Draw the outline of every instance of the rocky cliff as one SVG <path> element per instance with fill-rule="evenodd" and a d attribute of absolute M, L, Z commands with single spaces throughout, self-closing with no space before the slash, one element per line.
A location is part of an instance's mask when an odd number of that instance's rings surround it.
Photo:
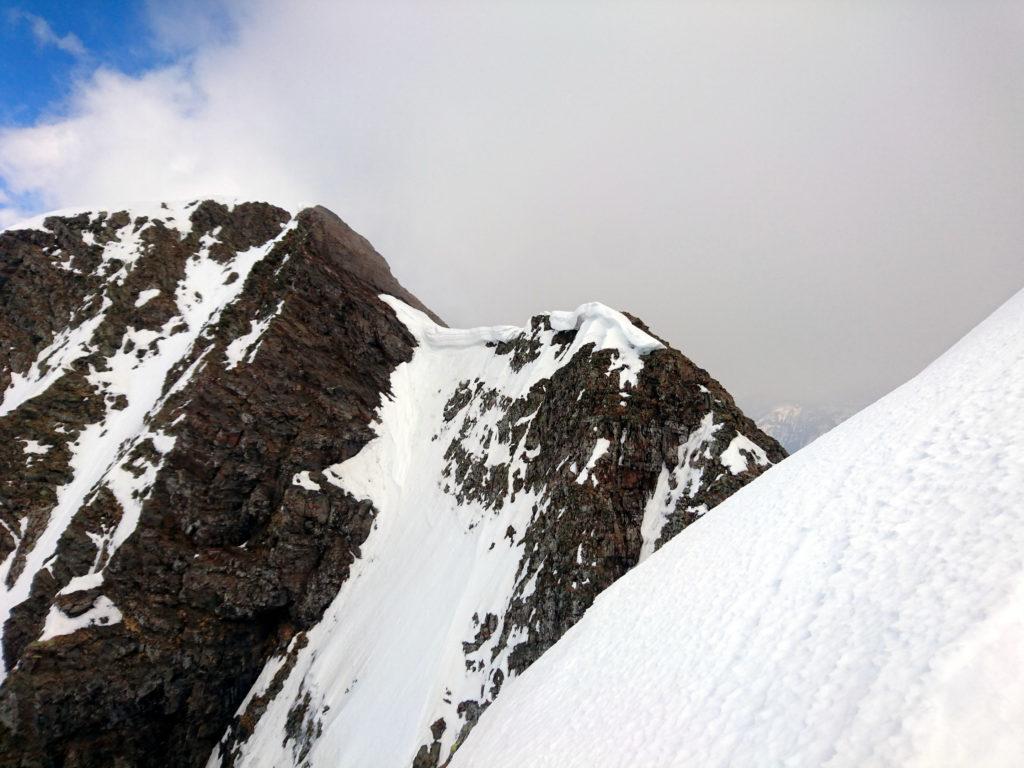
<path fill-rule="evenodd" d="M 525 328 L 448 329 L 399 284 L 371 245 L 322 207 L 292 213 L 265 203 L 198 202 L 48 216 L 0 234 L 0 610 L 4 678 L 0 692 L 0 766 L 443 765 L 508 679 L 522 672 L 578 620 L 602 590 L 670 538 L 785 455 L 777 443 L 758 430 L 714 379 L 647 330 L 640 321 L 599 305 L 535 316 Z"/>

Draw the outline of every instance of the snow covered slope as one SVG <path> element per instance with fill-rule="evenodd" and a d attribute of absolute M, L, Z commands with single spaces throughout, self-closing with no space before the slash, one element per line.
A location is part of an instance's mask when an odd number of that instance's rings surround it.
<path fill-rule="evenodd" d="M 522 677 L 512 681 L 457 754 L 453 766 L 586 766 L 1024 766 L 1024 292 L 1015 297 L 918 377 L 824 436 L 725 502 L 600 596 L 589 613 Z"/>
<path fill-rule="evenodd" d="M 209 766 L 432 766 L 445 762 L 509 679 L 520 673 L 578 619 L 597 593 L 662 542 L 671 518 L 677 530 L 715 504 L 717 491 L 772 464 L 782 454 L 746 421 L 737 422 L 717 385 L 696 368 L 672 369 L 684 359 L 617 312 L 597 303 L 535 317 L 529 326 L 448 330 L 393 297 L 382 296 L 418 341 L 412 360 L 398 367 L 375 427 L 378 437 L 345 463 L 298 473 L 292 483 L 312 499 L 331 484 L 374 506 L 375 522 L 348 579 L 318 625 L 293 640 L 287 651 L 271 660 L 239 710 L 238 720 L 210 759 Z M 672 398 L 687 392 L 697 407 L 676 408 Z M 667 414 L 690 425 L 666 433 Z M 736 429 L 745 428 L 765 449 Z"/>

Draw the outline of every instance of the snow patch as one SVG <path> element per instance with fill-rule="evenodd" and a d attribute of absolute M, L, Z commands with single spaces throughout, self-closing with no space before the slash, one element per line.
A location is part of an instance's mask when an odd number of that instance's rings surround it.
<path fill-rule="evenodd" d="M 88 574 L 74 577 L 69 581 L 67 585 L 58 592 L 59 595 L 65 595 L 72 594 L 76 592 L 85 591 L 99 587 L 104 583 L 104 574 L 101 572 L 93 572 Z"/>
<path fill-rule="evenodd" d="M 688 437 L 687 441 L 678 447 L 676 465 L 670 469 L 666 466 L 662 467 L 655 489 L 647 502 L 641 526 L 642 545 L 638 563 L 642 562 L 654 552 L 668 518 L 676 510 L 683 495 L 693 498 L 700 489 L 703 478 L 703 469 L 695 465 L 695 460 L 699 455 L 709 456 L 711 441 L 722 425 L 714 423 L 713 413 L 707 413 L 699 425 Z"/>
<path fill-rule="evenodd" d="M 664 348 L 663 344 L 634 326 L 623 314 L 602 304 L 594 302 L 582 305 L 573 312 L 558 311 L 549 313 L 550 324 L 555 331 L 576 330 L 579 336 L 577 343 L 583 344 L 594 343 L 597 351 L 611 349 L 616 352 L 617 360 L 612 367 L 612 371 L 619 371 L 620 387 L 624 388 L 626 384 L 636 386 L 642 363 L 641 357 L 653 351 Z"/>
<path fill-rule="evenodd" d="M 309 470 L 300 472 L 293 477 L 293 484 L 301 487 L 307 490 L 314 491 L 321 491 L 322 489 L 318 483 L 311 479 Z"/>
<path fill-rule="evenodd" d="M 58 380 L 75 361 L 91 352 L 90 344 L 93 334 L 102 322 L 111 302 L 105 298 L 99 311 L 75 327 L 62 330 L 47 347 L 41 350 L 26 373 L 12 372 L 10 382 L 0 405 L 0 416 L 13 412 L 24 403 L 43 393 Z"/>
<path fill-rule="evenodd" d="M 734 475 L 747 471 L 749 467 L 749 462 L 752 458 L 757 466 L 765 466 L 771 463 L 764 450 L 742 434 L 737 434 L 731 441 L 729 445 L 721 455 L 721 463 Z"/>
<path fill-rule="evenodd" d="M 576 483 L 581 485 L 586 482 L 596 464 L 605 454 L 610 446 L 610 441 L 605 438 L 599 438 L 596 443 L 591 455 L 587 463 L 576 479 Z M 596 486 L 596 477 L 594 481 Z"/>
<path fill-rule="evenodd" d="M 157 288 L 149 288 L 151 289 L 146 289 L 140 292 L 137 299 L 133 305 L 138 308 L 143 306 L 162 292 Z"/>
<path fill-rule="evenodd" d="M 23 453 L 30 455 L 45 455 L 51 450 L 53 446 L 45 444 L 35 440 L 26 439 L 23 440 L 24 444 Z"/>
<path fill-rule="evenodd" d="M 100 595 L 94 602 L 92 607 L 78 616 L 70 617 L 55 606 L 51 606 L 45 622 L 44 628 L 39 640 L 45 642 L 60 636 L 71 634 L 85 628 L 93 626 L 110 626 L 121 622 L 123 617 L 119 609 L 105 596 Z"/>
<path fill-rule="evenodd" d="M 545 360 L 541 364 L 534 363 L 526 367 L 539 379 L 542 373 L 549 375 L 571 359 L 573 352 L 592 343 L 595 351 L 610 349 L 616 354 L 609 373 L 619 372 L 620 387 L 635 386 L 643 363 L 642 358 L 653 351 L 664 348 L 663 344 L 634 326 L 623 314 L 600 303 L 587 303 L 572 311 L 556 311 L 545 314 L 552 330 L 542 334 Z M 426 314 L 407 305 L 391 296 L 384 295 L 380 298 L 391 306 L 402 321 L 421 344 L 437 349 L 481 346 L 491 342 L 509 341 L 529 333 L 528 327 L 498 326 L 467 329 L 452 329 L 437 325 Z M 554 334 L 561 331 L 577 331 L 569 354 L 561 354 L 552 341 Z"/>
<path fill-rule="evenodd" d="M 252 320 L 250 331 L 244 335 L 233 340 L 227 347 L 225 351 L 226 365 L 226 370 L 232 370 L 240 363 L 244 362 L 248 364 L 254 359 L 263 335 L 280 312 L 285 302 L 281 301 L 273 312 L 265 318 L 258 321 Z"/>

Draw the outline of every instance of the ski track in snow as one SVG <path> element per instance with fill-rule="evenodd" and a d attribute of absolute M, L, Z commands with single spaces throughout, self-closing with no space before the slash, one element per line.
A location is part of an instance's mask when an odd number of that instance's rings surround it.
<path fill-rule="evenodd" d="M 452 766 L 557 768 L 700 766 L 1024 766 L 1024 315 L 1023 291 L 916 378 L 739 491 L 604 592 L 580 622 L 522 676 L 511 681 L 457 753 Z"/>
<path fill-rule="evenodd" d="M 159 454 L 166 454 L 174 446 L 174 438 L 146 429 L 147 420 L 196 372 L 198 365 L 191 365 L 162 397 L 164 384 L 176 364 L 187 356 L 205 331 L 217 322 L 223 310 L 241 294 L 250 270 L 296 225 L 293 218 L 274 239 L 236 255 L 226 263 L 219 263 L 208 254 L 217 237 L 205 234 L 199 252 L 188 259 L 174 298 L 180 312 L 157 331 L 127 328 L 120 349 L 106 360 L 105 370 L 92 372 L 87 378 L 94 387 L 108 395 L 125 395 L 127 406 L 116 410 L 108 408 L 103 420 L 85 426 L 71 445 L 71 481 L 57 489 L 57 500 L 45 528 L 25 557 L 25 565 L 12 584 L 7 579 L 19 546 L 0 565 L 0 631 L 15 606 L 27 599 L 33 579 L 52 557 L 61 536 L 77 512 L 103 484 L 111 490 L 124 511 L 117 526 L 96 543 L 99 551 L 92 573 L 100 573 L 112 554 L 135 530 L 143 503 L 158 472 L 160 464 L 131 462 L 128 458 L 136 445 L 150 439 Z M 0 416 L 10 413 L 54 384 L 75 360 L 92 353 L 91 340 L 111 303 L 105 295 L 100 309 L 73 329 L 62 331 L 39 355 L 26 374 L 15 373 L 0 405 Z M 190 216 L 192 204 L 175 204 L 165 208 L 155 204 L 129 210 L 133 220 L 144 214 L 152 220 L 135 232 L 131 223 L 118 230 L 118 240 L 105 246 L 99 271 L 114 258 L 125 263 L 108 281 L 121 283 L 142 253 L 141 233 L 158 217 L 185 237 L 191 231 Z M 102 595 L 91 610 L 72 620 L 52 606 L 41 641 L 94 624 L 112 625 L 121 619 L 120 611 Z M 7 229 L 42 228 L 45 215 Z M 134 305 L 140 306 L 155 295 L 150 288 L 141 292 Z M 27 450 L 41 452 L 29 440 Z M 80 211 L 68 211 L 58 215 L 77 215 Z M 14 536 L 20 544 L 23 531 Z M 0 683 L 6 674 L 0 669 Z"/>

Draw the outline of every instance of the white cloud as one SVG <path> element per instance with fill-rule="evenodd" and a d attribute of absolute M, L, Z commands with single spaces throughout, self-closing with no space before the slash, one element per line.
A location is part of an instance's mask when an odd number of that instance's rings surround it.
<path fill-rule="evenodd" d="M 236 0 L 176 0 L 172 4 L 162 0 L 145 0 L 146 11 L 152 35 L 152 42 L 160 51 L 174 53 L 186 53 L 207 46 L 220 44 L 229 40 L 234 29 L 236 19 L 243 14 L 245 7 Z"/>
<path fill-rule="evenodd" d="M 21 211 L 16 208 L 7 194 L 0 188 L 0 229 L 14 223 L 20 219 L 25 217 L 21 215 Z"/>
<path fill-rule="evenodd" d="M 63 119 L 0 133 L 0 176 L 17 200 L 28 194 L 49 207 L 222 194 L 326 204 L 375 242 L 406 284 L 452 323 L 521 322 L 530 312 L 597 299 L 636 312 L 747 400 L 861 403 L 906 379 L 1024 281 L 1024 53 L 1019 5 L 993 3 L 611 3 L 318 2 L 220 4 L 236 34 L 226 43 L 221 24 L 194 22 L 202 41 L 174 66 L 133 78 L 103 69 L 79 87 Z M 163 20 L 156 29 L 166 47 L 182 48 L 181 26 Z"/>
<path fill-rule="evenodd" d="M 16 16 L 24 20 L 27 24 L 37 44 L 41 46 L 51 46 L 76 57 L 85 57 L 88 53 L 86 48 L 78 36 L 70 32 L 59 36 L 53 29 L 47 20 L 35 14 L 17 11 Z"/>

